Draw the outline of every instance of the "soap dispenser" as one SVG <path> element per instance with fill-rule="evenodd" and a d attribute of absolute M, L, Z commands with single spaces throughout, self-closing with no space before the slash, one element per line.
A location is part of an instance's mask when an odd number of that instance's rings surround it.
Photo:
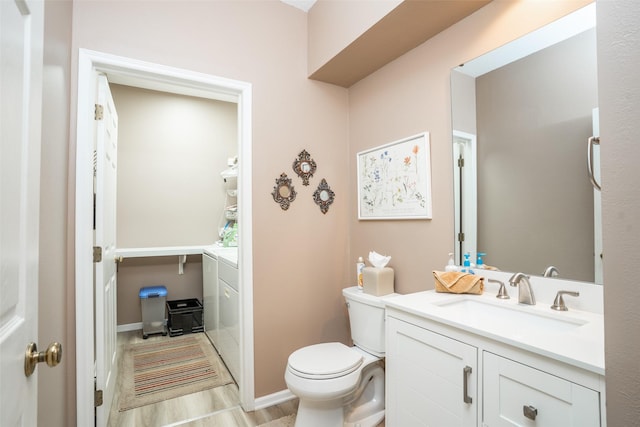
<path fill-rule="evenodd" d="M 466 252 L 464 255 L 465 258 L 463 262 L 463 267 L 461 271 L 464 272 L 472 274 L 474 273 L 472 269 L 471 270 L 470 253 Z"/>
<path fill-rule="evenodd" d="M 449 253 L 449 259 L 447 264 L 445 267 L 445 271 L 449 272 L 454 271 L 458 271 L 458 267 L 455 265 L 453 257 L 454 255 L 453 253 Z"/>
<path fill-rule="evenodd" d="M 476 268 L 480 269 L 484 269 L 485 268 L 483 260 L 483 258 L 486 254 L 487 253 L 479 252 L 478 251 L 477 256 Z"/>

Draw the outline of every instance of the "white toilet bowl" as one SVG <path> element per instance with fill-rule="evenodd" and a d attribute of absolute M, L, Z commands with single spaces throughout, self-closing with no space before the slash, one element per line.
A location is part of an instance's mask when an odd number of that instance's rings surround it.
<path fill-rule="evenodd" d="M 295 427 L 341 427 L 345 426 L 374 427 L 384 419 L 384 372 L 380 358 L 367 353 L 356 347 L 348 347 L 341 343 L 334 342 L 309 346 L 296 351 L 290 356 L 285 375 L 285 380 L 290 391 L 300 398 Z"/>
<path fill-rule="evenodd" d="M 312 345 L 295 351 L 290 355 L 285 374 L 285 381 L 290 391 L 300 399 L 295 427 L 376 427 L 384 418 L 385 403 L 384 398 L 385 379 L 382 359 L 385 353 L 384 309 L 386 300 L 398 294 L 392 294 L 378 297 L 364 293 L 356 287 L 342 289 L 348 308 L 354 348 L 335 342 Z"/>

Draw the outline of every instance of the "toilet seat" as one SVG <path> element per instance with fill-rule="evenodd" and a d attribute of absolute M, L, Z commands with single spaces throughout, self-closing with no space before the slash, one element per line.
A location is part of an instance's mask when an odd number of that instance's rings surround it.
<path fill-rule="evenodd" d="M 329 379 L 341 377 L 349 374 L 357 370 L 363 364 L 364 358 L 360 353 L 341 343 L 336 342 L 313 345 L 299 349 L 290 355 L 288 361 L 288 369 L 297 376 L 309 379 Z"/>

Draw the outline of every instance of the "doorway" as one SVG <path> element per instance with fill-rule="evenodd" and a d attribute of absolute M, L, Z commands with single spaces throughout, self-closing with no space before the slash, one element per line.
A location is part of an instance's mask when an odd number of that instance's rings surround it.
<path fill-rule="evenodd" d="M 239 165 L 238 182 L 238 220 L 243 227 L 239 242 L 238 263 L 242 266 L 239 272 L 241 380 L 239 385 L 241 403 L 244 410 L 251 411 L 255 407 L 253 360 L 253 299 L 251 178 L 251 101 L 252 89 L 249 83 L 242 82 L 88 50 L 79 49 L 77 139 L 76 152 L 75 257 L 76 331 L 77 425 L 94 425 L 94 321 L 94 289 L 87 283 L 93 283 L 93 189 L 92 185 L 93 167 L 93 147 L 91 143 L 93 136 L 95 83 L 98 73 L 104 73 L 109 80 L 135 87 L 179 94 L 233 102 L 238 105 L 238 149 Z"/>

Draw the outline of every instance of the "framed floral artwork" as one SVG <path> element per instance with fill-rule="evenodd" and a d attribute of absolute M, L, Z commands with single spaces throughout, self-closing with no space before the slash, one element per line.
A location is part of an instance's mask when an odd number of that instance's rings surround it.
<path fill-rule="evenodd" d="M 409 219 L 432 219 L 430 148 L 429 132 L 425 132 L 417 135 L 357 153 L 358 203 L 358 220 Z"/>

